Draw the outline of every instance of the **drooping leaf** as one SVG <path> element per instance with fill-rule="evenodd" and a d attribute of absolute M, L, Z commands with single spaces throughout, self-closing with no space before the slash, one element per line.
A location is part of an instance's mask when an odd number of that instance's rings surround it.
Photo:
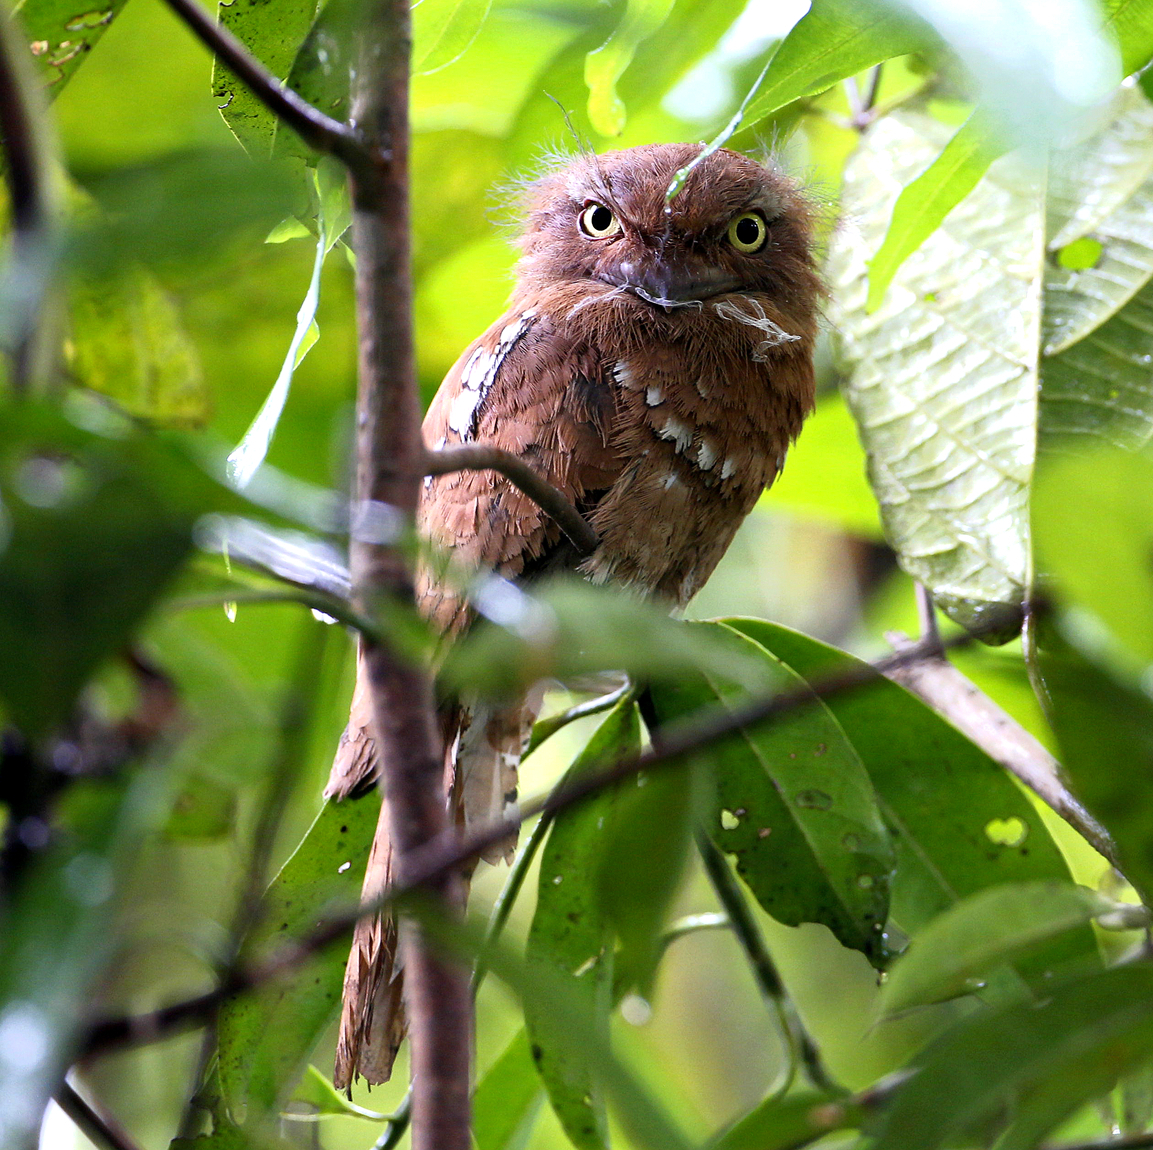
<path fill-rule="evenodd" d="M 868 291 L 865 307 L 870 312 L 875 310 L 900 265 L 934 232 L 951 210 L 969 194 L 987 170 L 992 161 L 1004 149 L 995 142 L 987 118 L 974 114 L 954 135 L 929 167 L 903 189 L 894 206 L 891 220 L 880 248 L 868 262 Z"/>
<path fill-rule="evenodd" d="M 729 623 L 749 634 L 814 686 L 852 670 L 868 676 L 868 686 L 830 694 L 826 701 L 867 770 L 887 825 L 894 837 L 897 865 L 892 884 L 892 916 L 900 927 L 914 937 L 939 914 L 971 894 L 1006 883 L 1071 882 L 1068 866 L 1035 809 L 1001 767 L 923 702 L 893 682 L 869 671 L 863 662 L 799 632 L 762 620 L 738 619 Z M 1038 956 L 1047 969 L 1097 953 L 1093 935 L 1087 929 Z"/>
<path fill-rule="evenodd" d="M 358 1118 L 378 1123 L 388 1121 L 389 1115 L 379 1113 L 355 1104 L 334 1088 L 330 1077 L 313 1065 L 309 1065 L 293 1094 L 292 1101 L 306 1104 L 314 1109 L 316 1116 L 336 1116 Z"/>
<path fill-rule="evenodd" d="M 513 1038 L 503 1053 L 478 1083 L 473 1096 L 473 1136 L 478 1150 L 523 1150 L 531 1134 L 532 1124 L 543 1097 L 540 1078 L 534 1065 L 527 1032 L 522 1028 Z"/>
<path fill-rule="evenodd" d="M 599 894 L 599 860 L 614 820 L 618 798 L 613 790 L 558 815 L 541 855 L 537 905 L 526 944 L 525 960 L 529 967 L 571 979 L 593 1025 L 607 1037 L 608 1016 L 612 1006 L 613 954 L 611 927 Z M 525 1022 L 532 1055 L 556 1115 L 576 1147 L 598 1150 L 608 1145 L 604 1103 L 588 1052 L 555 1018 L 547 1004 L 531 1000 L 525 1002 Z M 639 723 L 634 702 L 628 697 L 609 714 L 570 769 L 570 777 L 634 751 L 639 747 Z"/>
<path fill-rule="evenodd" d="M 640 43 L 658 29 L 668 15 L 674 0 L 626 0 L 625 10 L 620 23 L 606 42 L 588 54 L 585 66 L 585 79 L 589 90 L 588 115 L 594 129 L 604 136 L 617 136 L 624 129 L 627 111 L 617 92 L 617 84 L 631 61 Z"/>
<path fill-rule="evenodd" d="M 232 1112 L 246 1113 L 255 1127 L 286 1101 L 319 1036 L 338 1010 L 348 946 L 342 939 L 324 949 L 302 967 L 291 982 L 276 984 L 229 1001 L 221 1011 L 218 1027 L 219 1075 L 222 1092 Z M 380 807 L 371 795 L 364 799 L 326 804 L 303 839 L 269 887 L 263 904 L 264 916 L 245 944 L 256 954 L 292 942 L 315 926 L 327 908 L 358 900 L 370 846 Z"/>
<path fill-rule="evenodd" d="M 199 355 L 184 326 L 175 299 L 150 272 L 140 266 L 128 266 L 118 278 L 102 280 L 98 286 L 90 280 L 78 280 L 71 294 L 71 330 L 68 351 L 68 366 L 75 381 L 116 401 L 124 410 L 159 424 L 184 426 L 204 423 L 208 416 L 210 403 Z"/>
<path fill-rule="evenodd" d="M 273 2 L 247 2 L 235 0 L 221 0 L 217 9 L 219 22 L 231 31 L 273 75 L 281 79 L 287 78 L 297 54 L 317 17 L 318 0 L 277 0 Z M 243 146 L 253 155 L 270 153 L 277 125 L 276 117 L 259 101 L 233 72 L 216 59 L 213 66 L 212 89 L 226 123 Z"/>
<path fill-rule="evenodd" d="M 1104 970 L 1055 988 L 1043 1001 L 980 1011 L 955 1024 L 913 1061 L 915 1072 L 865 1129 L 885 1150 L 934 1150 L 973 1133 L 1011 1106 L 1012 1126 L 996 1145 L 1003 1150 L 1028 1150 L 1085 1102 L 1106 1092 L 1126 1071 L 1146 1060 L 1153 1037 L 1153 967 L 1145 963 Z"/>
<path fill-rule="evenodd" d="M 879 309 L 866 312 L 867 258 L 878 248 L 899 191 L 941 151 L 943 128 L 926 116 L 905 112 L 883 118 L 866 134 L 862 146 L 846 167 L 842 210 L 859 225 L 834 236 L 829 266 L 835 324 L 840 333 L 845 392 L 868 453 L 870 479 L 879 502 L 887 535 L 906 571 L 933 590 L 937 602 L 955 619 L 995 637 L 1015 632 L 1028 571 L 1027 500 L 1035 450 L 1039 348 L 1042 208 L 1039 189 L 1004 160 L 997 163 L 921 248 L 900 266 Z"/>
<path fill-rule="evenodd" d="M 708 1150 L 790 1150 L 837 1131 L 856 1128 L 863 1118 L 863 1110 L 854 1100 L 825 1094 L 812 1093 L 795 1095 L 784 1099 L 768 1098 L 708 1144 Z"/>
<path fill-rule="evenodd" d="M 77 404 L 71 420 L 48 408 L 10 403 L 0 415 L 0 643 L 7 656 L 0 660 L 0 695 L 9 720 L 29 735 L 42 735 L 68 714 L 82 686 L 101 663 L 128 638 L 192 548 L 192 529 L 198 515 L 212 507 L 219 493 L 192 462 L 165 443 L 131 428 L 90 403 Z"/>
<path fill-rule="evenodd" d="M 1003 965 L 1061 935 L 1086 924 L 1113 904 L 1087 888 L 1051 883 L 1029 883 L 993 887 L 966 898 L 933 920 L 917 937 L 890 970 L 879 1003 L 884 1015 L 893 1015 L 910 1008 L 955 997 L 975 989 L 976 984 Z"/>
<path fill-rule="evenodd" d="M 843 944 L 861 950 L 880 966 L 885 958 L 881 931 L 888 914 L 889 879 L 893 866 L 892 844 L 883 824 L 867 774 L 842 729 L 824 704 L 814 698 L 811 705 L 799 706 L 763 724 L 717 743 L 696 758 L 711 769 L 717 804 L 705 828 L 721 850 L 736 857 L 737 869 L 763 908 L 785 924 L 823 922 Z M 719 707 L 730 709 L 752 694 L 804 691 L 803 680 L 757 643 L 720 623 L 693 624 L 725 638 L 735 657 L 759 656 L 761 679 L 745 688 L 714 672 L 682 676 L 681 681 L 652 687 L 654 706 L 663 725 L 689 721 Z"/>
<path fill-rule="evenodd" d="M 105 0 L 88 10 L 70 0 L 23 0 L 14 7 L 50 97 L 54 98 L 62 89 L 124 6 L 125 0 Z"/>

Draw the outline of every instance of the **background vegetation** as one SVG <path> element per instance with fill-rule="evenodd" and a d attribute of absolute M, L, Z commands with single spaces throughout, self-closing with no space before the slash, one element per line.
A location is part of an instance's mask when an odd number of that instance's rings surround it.
<path fill-rule="evenodd" d="M 657 780 L 561 816 L 533 867 L 478 996 L 476 1145 L 492 1147 L 713 1146 L 1025 1147 L 1143 1136 L 1153 1116 L 1153 984 L 1143 903 L 1153 889 L 1153 462 L 1153 112 L 1138 74 L 1153 55 L 1153 3 L 990 3 L 973 10 L 816 0 L 812 9 L 726 0 L 630 0 L 622 4 L 423 0 L 415 9 L 413 223 L 419 365 L 426 398 L 468 341 L 500 314 L 510 285 L 512 187 L 551 150 L 715 137 L 750 94 L 731 146 L 775 150 L 825 204 L 830 298 L 819 406 L 788 463 L 689 614 L 748 621 L 681 627 L 565 586 L 548 593 L 562 642 L 538 648 L 491 628 L 454 665 L 473 684 L 498 686 L 510 668 L 561 674 L 621 664 L 650 677 L 661 719 L 813 682 L 890 652 L 889 633 L 919 634 L 915 578 L 946 612 L 946 642 L 970 628 L 1004 645 L 958 644 L 949 659 L 1012 719 L 981 712 L 971 743 L 910 694 L 883 682 L 800 709 Z M 289 1141 L 350 1150 L 394 1137 L 407 1074 L 346 1104 L 327 1088 L 343 953 L 325 947 L 289 980 L 228 1002 L 214 1030 L 118 1050 L 91 1023 L 184 999 L 311 928 L 327 908 L 355 898 L 376 813 L 373 798 L 321 811 L 319 796 L 352 688 L 352 639 L 307 608 L 341 614 L 343 545 L 330 494 L 347 489 L 356 335 L 340 173 L 292 138 L 153 0 L 79 12 L 57 0 L 25 0 L 17 15 L 56 202 L 50 247 L 10 254 L 0 296 L 5 347 L 19 348 L 30 315 L 38 332 L 30 373 L 11 357 L 0 430 L 0 706 L 7 725 L 0 793 L 8 815 L 0 944 L 0 1142 L 28 1146 L 63 1075 L 144 1147 L 197 1137 L 227 1147 Z M 221 16 L 276 73 L 340 119 L 347 3 L 237 0 Z M 631 705 L 563 728 L 524 762 L 525 795 L 633 746 L 642 732 Z M 1078 797 L 1112 834 L 1117 868 L 1005 772 L 1003 731 L 1043 777 L 1047 761 L 1015 724 L 1059 756 Z M 481 919 L 507 878 L 504 868 L 478 874 L 472 906 Z M 75 1127 L 53 1107 L 40 1135 L 49 1147 L 78 1145 Z M 584 698 L 555 690 L 550 712 Z"/>

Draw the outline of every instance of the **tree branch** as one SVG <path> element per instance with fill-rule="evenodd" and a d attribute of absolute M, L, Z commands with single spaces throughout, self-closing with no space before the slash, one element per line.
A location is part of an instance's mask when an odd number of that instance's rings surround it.
<path fill-rule="evenodd" d="M 517 456 L 505 450 L 481 444 L 476 444 L 430 452 L 427 457 L 425 475 L 436 476 L 464 470 L 492 470 L 498 472 L 549 514 L 582 555 L 590 555 L 600 543 L 596 533 L 562 492 L 536 472 Z"/>
<path fill-rule="evenodd" d="M 1116 848 L 1108 833 L 1067 789 L 1061 780 L 1059 763 L 1036 739 L 948 661 L 938 640 L 924 659 L 896 665 L 886 672 L 889 677 L 916 695 L 998 763 L 1015 776 L 1076 830 L 1112 865 L 1118 866 Z M 885 636 L 897 653 L 911 651 L 924 644 L 914 644 L 904 635 L 890 631 Z"/>
<path fill-rule="evenodd" d="M 266 108 L 295 131 L 304 141 L 317 150 L 337 157 L 352 169 L 360 169 L 373 162 L 372 152 L 358 132 L 351 125 L 331 118 L 309 103 L 271 74 L 234 34 L 217 21 L 194 0 L 164 0 L 168 5 L 202 43 L 234 73 Z"/>
<path fill-rule="evenodd" d="M 389 505 L 413 523 L 420 495 L 425 456 L 413 345 L 408 170 L 408 102 L 411 31 L 410 0 L 374 0 L 365 6 L 358 37 L 351 117 L 373 151 L 387 160 L 376 165 L 350 165 L 353 247 L 357 255 L 355 283 L 358 327 L 357 494 L 361 509 L 377 504 Z M 456 838 L 447 816 L 442 747 L 437 733 L 431 673 L 384 639 L 362 641 L 362 663 L 388 807 L 397 882 L 411 890 L 421 887 L 446 916 L 463 906 L 464 886 L 458 863 L 431 870 L 419 864 L 429 846 Z M 401 919 L 400 936 L 411 1053 L 413 1150 L 470 1150 L 472 1002 L 466 970 L 436 951 L 414 919 Z M 413 602 L 413 582 L 404 551 L 393 540 L 378 540 L 353 532 L 350 551 L 354 605 L 370 618 L 386 600 Z M 368 517 L 353 515 L 354 525 Z"/>
<path fill-rule="evenodd" d="M 53 1097 L 62 1110 L 91 1142 L 105 1150 L 139 1150 L 133 1140 L 117 1123 L 84 1100 L 69 1083 L 63 1082 Z"/>
<path fill-rule="evenodd" d="M 795 691 L 754 699 L 738 708 L 712 714 L 693 723 L 662 728 L 660 746 L 571 779 L 542 798 L 524 804 L 517 813 L 474 829 L 463 837 L 450 830 L 411 853 L 406 874 L 374 900 L 333 916 L 295 944 L 286 945 L 264 960 L 235 972 L 230 980 L 211 991 L 145 1015 L 97 1021 L 83 1046 L 81 1057 L 88 1058 L 153 1041 L 205 1023 L 225 1000 L 288 973 L 326 946 L 349 933 L 357 921 L 403 899 L 442 874 L 454 870 L 517 831 L 522 823 L 538 815 L 552 816 L 640 772 L 667 766 L 745 728 L 753 727 L 821 699 L 868 687 L 881 675 L 936 655 L 938 649 L 913 645 L 864 667 L 855 667 Z M 960 634 L 943 642 L 943 649 L 962 647 L 975 641 L 971 634 Z"/>

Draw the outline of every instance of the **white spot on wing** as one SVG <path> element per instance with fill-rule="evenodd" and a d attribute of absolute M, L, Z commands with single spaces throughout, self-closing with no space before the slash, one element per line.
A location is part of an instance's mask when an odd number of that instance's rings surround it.
<path fill-rule="evenodd" d="M 720 476 L 722 480 L 730 478 L 736 471 L 736 466 L 734 460 L 730 457 L 726 457 L 722 465 Z"/>
<path fill-rule="evenodd" d="M 646 390 L 646 404 L 649 406 L 657 406 L 663 402 L 663 389 L 658 385 L 651 385 Z"/>
<path fill-rule="evenodd" d="M 635 376 L 632 370 L 626 361 L 620 360 L 615 363 L 611 369 L 612 374 L 615 380 L 618 385 L 629 389 L 633 389 L 637 386 Z"/>
<path fill-rule="evenodd" d="M 490 352 L 483 347 L 476 348 L 463 367 L 460 379 L 461 391 L 450 406 L 448 426 L 466 441 L 472 438 L 476 429 L 476 411 L 495 381 L 508 354 L 529 328 L 536 314 L 535 309 L 527 309 L 503 327 L 497 339 L 495 348 Z"/>
<path fill-rule="evenodd" d="M 675 450 L 679 453 L 690 446 L 693 436 L 693 429 L 687 424 L 673 416 L 669 416 L 658 432 L 659 437 L 675 442 Z"/>
<path fill-rule="evenodd" d="M 678 484 L 680 482 L 679 477 L 674 471 L 669 471 L 664 478 L 662 485 L 667 490 Z"/>
<path fill-rule="evenodd" d="M 707 439 L 702 439 L 699 444 L 697 450 L 697 464 L 700 469 L 704 471 L 709 471 L 714 467 L 718 459 L 718 452 L 714 445 Z"/>
<path fill-rule="evenodd" d="M 706 399 L 710 397 L 711 391 L 702 381 L 698 380 L 696 383 L 696 389 L 701 397 Z"/>

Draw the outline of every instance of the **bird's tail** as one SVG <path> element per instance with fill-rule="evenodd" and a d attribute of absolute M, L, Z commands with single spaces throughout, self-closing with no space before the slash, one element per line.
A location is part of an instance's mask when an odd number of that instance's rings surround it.
<path fill-rule="evenodd" d="M 402 966 L 398 952 L 396 922 L 388 912 L 363 918 L 357 925 L 345 974 L 341 1018 L 333 1080 L 337 1089 L 348 1089 L 358 1076 L 374 1084 L 387 1081 L 406 1028 L 402 997 Z M 455 821 L 463 830 L 501 817 L 516 800 L 519 758 L 541 705 L 539 691 L 508 705 L 449 703 L 440 715 L 445 749 L 446 782 Z M 380 775 L 362 678 L 359 674 L 349 724 L 341 738 L 325 795 L 338 800 L 371 790 Z M 361 900 L 377 898 L 393 879 L 393 858 L 387 793 L 372 845 Z M 484 853 L 485 861 L 509 860 L 515 848 L 515 836 Z"/>

